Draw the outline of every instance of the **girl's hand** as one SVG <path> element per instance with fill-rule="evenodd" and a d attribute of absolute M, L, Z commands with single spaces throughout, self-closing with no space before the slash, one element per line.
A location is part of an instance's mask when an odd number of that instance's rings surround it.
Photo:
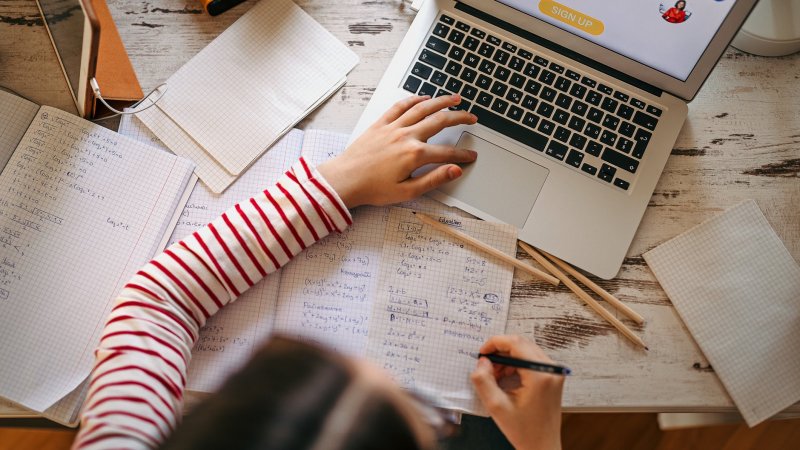
<path fill-rule="evenodd" d="M 561 448 L 560 432 L 561 426 L 561 400 L 564 380 L 564 376 L 544 373 L 531 370 L 492 364 L 487 358 L 481 357 L 470 377 L 479 398 L 500 429 L 515 448 L 522 450 L 557 450 Z M 493 336 L 480 349 L 481 354 L 497 353 L 517 358 L 550 363 L 554 363 L 538 345 L 519 336 Z M 518 383 L 514 387 L 502 389 L 498 384 L 501 379 L 518 376 Z"/>
<path fill-rule="evenodd" d="M 467 163 L 475 160 L 478 154 L 472 150 L 457 149 L 451 146 L 427 144 L 427 140 L 447 127 L 463 124 L 473 124 L 477 122 L 477 117 L 465 111 L 451 111 L 445 109 L 460 103 L 460 96 L 453 95 L 435 98 L 414 96 L 402 100 L 389 109 L 378 121 L 369 128 L 339 156 L 318 166 L 319 171 L 336 191 L 349 209 L 363 204 L 383 205 L 410 200 L 461 176 L 462 170 L 456 163 Z M 444 164 L 419 177 L 411 178 L 410 174 L 420 167 L 432 163 Z"/>

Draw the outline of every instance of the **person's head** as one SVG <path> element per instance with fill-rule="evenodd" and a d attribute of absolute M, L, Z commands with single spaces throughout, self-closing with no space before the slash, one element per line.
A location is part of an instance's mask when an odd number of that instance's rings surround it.
<path fill-rule="evenodd" d="M 675 7 L 680 10 L 684 10 L 686 5 L 686 1 L 684 0 L 679 0 L 675 3 Z"/>
<path fill-rule="evenodd" d="M 245 367 L 226 381 L 222 388 L 191 412 L 162 446 L 162 450 L 234 449 L 249 450 L 299 450 L 424 449 L 435 447 L 436 437 L 433 428 L 420 418 L 413 401 L 378 369 L 367 364 L 349 360 L 315 346 L 284 338 L 277 337 L 270 340 Z"/>

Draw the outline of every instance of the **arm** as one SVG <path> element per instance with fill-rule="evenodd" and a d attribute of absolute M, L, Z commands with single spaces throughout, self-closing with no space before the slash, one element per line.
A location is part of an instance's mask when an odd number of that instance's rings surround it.
<path fill-rule="evenodd" d="M 351 223 L 351 216 L 331 186 L 301 158 L 276 184 L 250 199 L 236 205 L 205 227 L 171 246 L 145 266 L 124 286 L 109 317 L 98 348 L 89 392 L 82 417 L 82 428 L 75 445 L 80 448 L 122 446 L 153 447 L 165 438 L 180 416 L 187 369 L 192 347 L 207 319 L 251 286 L 286 263 L 301 250 L 335 230 L 340 232 Z"/>
<path fill-rule="evenodd" d="M 102 335 L 90 381 L 90 388 L 81 418 L 82 426 L 73 448 L 154 448 L 170 434 L 181 417 L 183 395 L 192 348 L 205 321 L 247 289 L 288 262 L 302 250 L 333 231 L 341 231 L 352 222 L 347 208 L 364 204 L 382 204 L 413 198 L 461 174 L 459 166 L 445 165 L 419 178 L 409 179 L 410 172 L 429 162 L 467 162 L 475 159 L 474 153 L 441 146 L 429 146 L 422 142 L 446 126 L 476 122 L 467 112 L 439 111 L 460 101 L 458 97 L 427 100 L 422 97 L 412 97 L 397 104 L 340 156 L 314 169 L 301 158 L 276 184 L 250 199 L 236 205 L 211 223 L 171 246 L 141 269 L 124 287 L 116 301 Z"/>

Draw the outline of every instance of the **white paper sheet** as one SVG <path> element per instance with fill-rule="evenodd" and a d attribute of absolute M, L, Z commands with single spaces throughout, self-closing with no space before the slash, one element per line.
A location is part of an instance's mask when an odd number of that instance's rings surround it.
<path fill-rule="evenodd" d="M 168 79 L 169 89 L 157 106 L 233 176 L 238 175 L 284 133 L 311 111 L 321 100 L 330 96 L 342 83 L 345 76 L 358 62 L 357 56 L 290 0 L 270 0 L 257 3 L 244 15 Z"/>
<path fill-rule="evenodd" d="M 800 399 L 800 280 L 800 269 L 753 200 L 748 200 L 647 252 L 643 256 L 748 424 L 754 426 Z"/>

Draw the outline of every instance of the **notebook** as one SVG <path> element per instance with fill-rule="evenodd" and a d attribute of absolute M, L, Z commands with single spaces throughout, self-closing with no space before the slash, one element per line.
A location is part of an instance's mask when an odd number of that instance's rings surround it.
<path fill-rule="evenodd" d="M 647 252 L 643 256 L 749 426 L 754 426 L 800 399 L 800 268 L 769 224 L 754 201 L 748 200 Z"/>
<path fill-rule="evenodd" d="M 0 208 L 0 342 L 0 396 L 34 411 L 50 411 L 45 414 L 62 423 L 72 422 L 76 417 L 82 383 L 89 374 L 94 358 L 93 352 L 113 300 L 127 279 L 157 252 L 176 209 L 182 209 L 181 201 L 193 170 L 191 161 L 150 148 L 102 127 L 57 109 L 34 104 L 11 94 L 0 92 Z M 55 409 L 49 409 L 62 399 L 66 400 Z"/>
<path fill-rule="evenodd" d="M 358 62 L 357 56 L 290 0 L 269 0 L 258 3 L 167 80 L 168 90 L 153 110 L 140 116 L 148 127 L 176 153 L 197 162 L 199 176 L 215 192 L 221 192 L 279 138 L 343 85 L 347 74 Z"/>
<path fill-rule="evenodd" d="M 370 343 L 395 342 L 396 350 L 385 355 L 376 346 L 370 359 L 388 370 L 404 385 L 426 393 L 444 407 L 473 412 L 481 412 L 475 403 L 468 377 L 475 363 L 469 354 L 491 335 L 504 332 L 513 270 L 434 231 L 415 227 L 407 238 L 399 228 L 409 222 L 408 209 L 362 207 L 354 211 L 354 224 L 342 233 L 334 233 L 307 249 L 279 271 L 270 275 L 210 319 L 201 331 L 189 369 L 187 388 L 194 391 L 214 392 L 224 379 L 248 360 L 269 335 L 276 332 L 327 346 L 350 356 L 367 357 Z M 172 237 L 176 241 L 214 219 L 232 205 L 259 192 L 282 175 L 301 154 L 312 164 L 316 165 L 340 153 L 348 142 L 348 135 L 314 130 L 307 131 L 293 130 L 285 136 L 222 194 L 215 194 L 202 184 L 198 184 L 188 201 Z M 462 211 L 424 197 L 401 205 L 464 226 L 465 230 L 513 256 L 516 243 L 516 228 L 478 221 Z M 395 323 L 394 318 L 412 312 L 409 306 L 395 305 L 399 291 L 391 295 L 390 289 L 407 289 L 407 297 L 420 299 L 439 289 L 435 297 L 423 299 L 430 302 L 430 324 Z M 415 245 L 411 258 L 430 259 L 412 275 L 397 275 L 391 270 L 382 271 L 382 267 L 404 266 L 402 253 L 395 252 L 406 238 L 421 242 L 427 239 L 435 249 L 430 255 Z M 396 358 L 440 358 L 443 353 L 449 354 L 447 372 L 423 373 L 410 380 L 404 373 L 412 369 L 400 365 Z M 427 346 L 411 345 L 400 357 L 400 346 L 406 346 L 394 334 L 395 330 L 416 328 L 417 332 L 408 334 L 427 341 Z M 421 278 L 425 279 L 426 292 L 416 292 Z M 387 315 L 384 306 L 397 309 Z"/>

